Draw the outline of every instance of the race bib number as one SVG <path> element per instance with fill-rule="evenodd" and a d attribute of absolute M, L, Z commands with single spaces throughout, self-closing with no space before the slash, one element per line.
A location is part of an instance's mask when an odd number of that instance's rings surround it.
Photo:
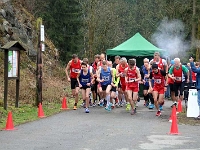
<path fill-rule="evenodd" d="M 109 81 L 109 79 L 110 81 L 109 76 L 102 76 L 103 80 L 105 81 Z"/>
<path fill-rule="evenodd" d="M 135 80 L 135 78 L 129 78 L 129 82 L 131 82 Z"/>
<path fill-rule="evenodd" d="M 77 73 L 79 73 L 79 69 L 72 68 L 72 72 Z"/>
<path fill-rule="evenodd" d="M 120 77 L 121 75 L 121 77 L 125 77 L 125 73 L 121 73 Z"/>
<path fill-rule="evenodd" d="M 89 81 L 89 79 L 82 79 L 81 81 L 85 83 L 88 83 Z"/>
<path fill-rule="evenodd" d="M 155 79 L 154 82 L 158 84 L 161 84 L 161 79 Z"/>
<path fill-rule="evenodd" d="M 182 77 L 176 77 L 176 81 L 182 81 Z"/>

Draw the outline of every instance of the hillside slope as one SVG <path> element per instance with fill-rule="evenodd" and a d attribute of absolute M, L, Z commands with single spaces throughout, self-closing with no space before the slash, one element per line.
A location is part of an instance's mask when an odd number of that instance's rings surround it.
<path fill-rule="evenodd" d="M 21 70 L 20 93 L 20 104 L 26 103 L 31 104 L 35 104 L 36 92 L 36 78 L 35 80 L 36 63 L 37 43 L 36 18 L 31 14 L 18 2 L 12 2 L 9 0 L 3 0 L 0 4 L 0 47 L 7 43 L 9 41 L 15 40 L 21 42 L 28 51 L 23 53 L 21 56 L 21 65 L 20 63 Z M 67 86 L 65 78 L 64 68 L 60 66 L 58 59 L 58 53 L 53 43 L 45 36 L 45 42 L 46 48 L 44 53 L 43 51 L 43 72 L 44 70 L 43 79 L 43 100 L 48 103 L 53 101 L 60 103 L 60 98 L 63 93 L 63 88 Z M 0 105 L 2 105 L 4 85 L 4 79 L 3 75 L 4 69 L 4 55 L 3 51 L 0 51 L 0 101 Z M 15 97 L 15 80 L 9 81 L 8 100 L 10 105 L 14 105 Z"/>

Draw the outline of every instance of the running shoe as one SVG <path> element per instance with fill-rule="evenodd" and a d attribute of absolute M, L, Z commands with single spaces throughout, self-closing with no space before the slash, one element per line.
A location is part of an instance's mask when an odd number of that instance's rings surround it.
<path fill-rule="evenodd" d="M 105 108 L 107 104 L 107 100 L 104 99 L 103 104 L 103 105 Z"/>
<path fill-rule="evenodd" d="M 89 113 L 89 109 L 87 108 L 85 108 L 85 113 Z"/>
<path fill-rule="evenodd" d="M 77 110 L 77 106 L 74 106 L 73 110 Z"/>
<path fill-rule="evenodd" d="M 161 115 L 161 111 L 157 111 L 156 116 L 160 116 Z"/>
<path fill-rule="evenodd" d="M 93 103 L 89 103 L 90 107 L 93 107 Z"/>
<path fill-rule="evenodd" d="M 149 106 L 149 102 L 148 101 L 144 101 L 144 106 L 148 107 Z"/>
<path fill-rule="evenodd" d="M 134 113 L 136 113 L 136 107 L 134 110 Z"/>
<path fill-rule="evenodd" d="M 118 108 L 121 106 L 119 105 L 121 104 L 117 103 L 114 105 Z"/>
<path fill-rule="evenodd" d="M 199 116 L 194 118 L 196 120 L 200 120 L 200 114 Z"/>
<path fill-rule="evenodd" d="M 149 107 L 149 109 L 153 109 L 154 108 L 154 104 L 150 104 Z"/>
<path fill-rule="evenodd" d="M 102 100 L 100 100 L 100 102 L 99 106 L 102 107 L 103 107 L 104 101 Z"/>
<path fill-rule="evenodd" d="M 115 105 L 113 103 L 111 106 L 111 109 L 114 109 L 115 107 Z"/>
<path fill-rule="evenodd" d="M 174 105 L 176 108 L 177 104 L 175 101 L 171 106 L 172 109 Z"/>
<path fill-rule="evenodd" d="M 93 107 L 97 106 L 96 105 L 95 101 L 93 104 Z"/>
<path fill-rule="evenodd" d="M 140 102 L 140 98 L 139 95 L 137 101 Z"/>
<path fill-rule="evenodd" d="M 131 115 L 137 114 L 136 113 L 136 107 L 135 109 L 131 111 Z"/>
<path fill-rule="evenodd" d="M 110 104 L 105 107 L 105 108 L 107 111 L 111 111 L 111 108 L 112 104 L 110 102 Z"/>
<path fill-rule="evenodd" d="M 131 106 L 129 102 L 127 105 L 126 103 L 126 110 L 129 111 L 131 110 Z"/>
<path fill-rule="evenodd" d="M 121 100 L 120 102 L 120 106 L 123 107 L 124 105 L 124 104 Z"/>
<path fill-rule="evenodd" d="M 84 101 L 81 105 L 81 107 L 84 107 L 85 109 L 85 105 L 86 105 Z"/>

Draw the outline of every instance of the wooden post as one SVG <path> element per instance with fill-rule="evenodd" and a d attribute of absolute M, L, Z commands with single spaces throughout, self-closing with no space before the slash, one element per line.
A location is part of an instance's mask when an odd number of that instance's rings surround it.
<path fill-rule="evenodd" d="M 8 87 L 8 50 L 5 50 L 4 54 L 5 52 L 4 64 L 4 68 L 5 66 L 4 71 L 4 109 L 7 110 L 7 101 Z"/>
<path fill-rule="evenodd" d="M 37 61 L 36 76 L 36 85 L 37 89 L 36 94 L 37 94 L 36 101 L 36 105 L 39 106 L 39 103 L 42 103 L 42 67 L 43 69 L 42 62 L 42 47 L 41 49 L 42 44 L 40 38 L 41 31 L 40 30 L 42 23 L 42 18 L 38 18 L 37 21 L 38 37 L 38 42 L 37 57 Z"/>
<path fill-rule="evenodd" d="M 196 33 L 196 20 L 192 20 L 192 47 L 193 47 L 195 43 Z M 192 17 L 195 18 L 196 18 L 196 0 L 193 0 L 193 12 Z"/>
<path fill-rule="evenodd" d="M 17 57 L 18 63 L 18 72 L 17 70 L 18 78 L 16 80 L 16 96 L 15 107 L 17 107 L 18 109 L 19 105 L 19 95 L 20 81 L 20 51 L 18 51 L 18 59 Z"/>
<path fill-rule="evenodd" d="M 199 57 L 200 47 L 200 43 L 197 43 L 196 52 L 196 61 L 199 61 Z M 197 28 L 198 26 L 197 30 L 198 28 L 197 33 L 197 39 L 199 42 L 200 38 L 200 20 L 198 20 L 198 24 Z"/>

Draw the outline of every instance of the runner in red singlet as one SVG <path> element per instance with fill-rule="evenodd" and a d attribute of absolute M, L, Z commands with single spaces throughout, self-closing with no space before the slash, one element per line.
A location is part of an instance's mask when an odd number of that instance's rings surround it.
<path fill-rule="evenodd" d="M 149 88 L 150 91 L 153 91 L 154 104 L 156 107 L 158 111 L 157 112 L 156 116 L 160 116 L 161 115 L 161 111 L 159 107 L 159 104 L 162 104 L 164 100 L 164 94 L 165 80 L 166 72 L 164 70 L 158 69 L 158 65 L 157 64 L 153 64 L 152 67 L 152 72 L 150 73 Z M 154 85 L 152 88 L 152 84 L 151 79 L 155 80 L 154 81 Z"/>
<path fill-rule="evenodd" d="M 92 66 L 94 70 L 94 79 L 95 79 L 93 84 L 92 85 L 91 89 L 93 97 L 94 102 L 93 105 L 94 106 L 96 106 L 97 100 L 97 87 L 98 83 L 96 79 L 97 79 L 97 73 L 96 75 L 97 69 L 97 65 L 99 61 L 100 57 L 99 55 L 95 55 L 94 59 L 95 58 L 93 65 L 92 63 Z"/>
<path fill-rule="evenodd" d="M 183 65 L 181 63 L 179 58 L 175 58 L 174 61 L 174 65 L 170 68 L 168 76 L 173 80 L 174 80 L 174 84 L 175 98 L 176 101 L 174 104 L 176 107 L 176 102 L 178 102 L 179 98 L 179 94 L 180 95 L 180 99 L 183 100 L 183 92 L 184 88 L 183 75 L 186 74 L 187 74 L 187 81 L 185 82 L 189 83 L 189 70 Z"/>
<path fill-rule="evenodd" d="M 107 59 L 105 59 L 105 54 L 103 52 L 100 56 L 100 59 L 97 65 L 97 70 L 99 70 L 101 68 L 102 64 L 103 61 Z"/>
<path fill-rule="evenodd" d="M 74 110 L 78 109 L 77 108 L 78 98 L 79 84 L 78 86 L 77 76 L 81 68 L 81 60 L 79 60 L 78 56 L 75 54 L 72 55 L 72 60 L 68 62 L 70 63 L 67 64 L 66 70 L 65 70 L 68 81 L 69 82 L 71 82 L 71 85 L 72 95 L 76 97 L 75 98 Z M 70 71 L 70 75 L 69 77 L 68 71 Z"/>
<path fill-rule="evenodd" d="M 121 105 L 122 103 L 121 107 L 122 105 L 123 107 L 123 101 L 126 100 L 127 104 L 127 108 L 125 109 L 130 110 L 130 106 L 131 107 L 127 97 L 126 88 L 125 76 L 125 72 L 124 72 L 127 67 L 128 67 L 127 60 L 125 57 L 122 57 L 120 60 L 120 65 L 119 63 L 116 67 L 117 75 L 117 77 L 120 77 L 120 82 L 118 88 L 118 94 L 119 92 L 118 96 L 119 100 L 122 100 Z"/>
<path fill-rule="evenodd" d="M 154 55 L 154 60 L 153 58 L 150 62 L 151 65 L 154 63 L 158 65 L 158 69 L 165 70 L 167 75 L 168 73 L 168 65 L 166 60 L 161 58 L 160 55 L 160 53 L 159 52 L 155 52 Z M 164 99 L 163 97 L 163 104 L 162 104 L 159 106 L 161 110 L 163 109 Z M 168 82 L 168 75 L 167 77 L 166 75 L 165 80 L 166 86 Z M 164 87 L 165 92 L 167 89 L 167 87 Z"/>
<path fill-rule="evenodd" d="M 136 68 L 136 61 L 133 59 L 129 59 L 128 66 L 125 70 L 125 81 L 127 85 L 126 88 L 128 96 L 128 99 L 131 105 L 132 111 L 131 110 L 131 115 L 135 114 L 136 113 L 136 109 L 135 105 L 138 98 L 139 85 L 138 81 L 141 81 L 141 77 L 140 72 L 138 68 L 137 66 Z"/>

